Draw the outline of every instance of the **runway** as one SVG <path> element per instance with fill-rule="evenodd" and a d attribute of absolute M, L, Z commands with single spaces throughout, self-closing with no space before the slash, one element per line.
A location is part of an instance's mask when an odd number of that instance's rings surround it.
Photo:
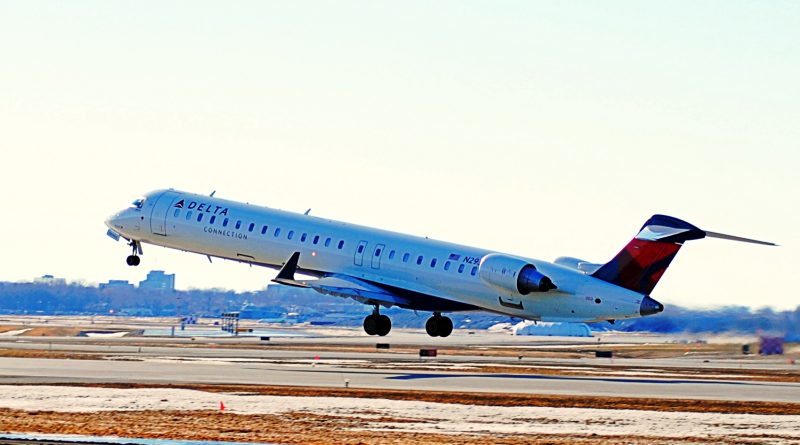
<path fill-rule="evenodd" d="M 444 391 L 461 391 L 599 396 L 788 402 L 797 402 L 800 398 L 800 383 L 655 378 L 595 377 L 524 374 L 499 374 L 437 371 L 415 372 L 348 368 L 338 365 L 332 361 L 314 360 L 305 365 L 218 361 L 190 361 L 162 358 L 148 358 L 141 361 L 41 359 L 1 357 L 0 362 L 0 384 L 85 383 L 151 383 L 156 384 L 181 383 L 275 385 L 337 387 L 348 385 L 353 388 Z"/>
<path fill-rule="evenodd" d="M 580 440 L 594 441 L 585 431 L 609 438 L 633 438 L 644 444 L 687 444 L 713 437 L 721 443 L 740 443 L 756 436 L 771 444 L 800 440 L 800 367 L 788 357 L 743 356 L 740 345 L 631 334 L 601 334 L 593 338 L 522 338 L 500 333 L 456 331 L 452 337 L 432 339 L 416 330 L 399 330 L 384 338 L 367 337 L 358 328 L 285 329 L 296 335 L 281 335 L 271 339 L 202 335 L 171 338 L 14 335 L 0 338 L 0 421 L 8 431 L 108 435 L 111 430 L 117 437 L 180 438 L 190 440 L 232 440 L 230 431 L 239 431 L 248 441 L 310 443 L 334 427 L 344 442 L 380 443 L 401 438 L 403 443 L 459 443 L 475 445 L 506 436 L 508 444 L 573 444 Z M 420 348 L 438 348 L 438 357 L 419 357 Z M 614 351 L 614 359 L 595 357 L 597 350 Z M 52 332 L 65 332 L 60 319 Z"/>

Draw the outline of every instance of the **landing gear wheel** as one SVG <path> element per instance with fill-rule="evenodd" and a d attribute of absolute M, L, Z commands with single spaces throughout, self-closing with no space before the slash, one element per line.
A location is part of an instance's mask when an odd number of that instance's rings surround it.
<path fill-rule="evenodd" d="M 380 336 L 386 336 L 390 331 L 392 326 L 391 321 L 389 317 L 385 315 L 378 315 L 377 318 L 377 329 L 376 333 Z"/>
<path fill-rule="evenodd" d="M 437 337 L 438 335 L 438 322 L 437 318 L 442 318 L 440 317 L 433 316 L 428 319 L 426 323 L 426 331 L 429 336 L 433 337 Z"/>
<path fill-rule="evenodd" d="M 452 332 L 453 328 L 453 324 L 451 319 L 438 313 L 433 313 L 435 314 L 426 321 L 426 331 L 430 337 L 448 337 Z"/>
<path fill-rule="evenodd" d="M 128 245 L 132 247 L 132 254 L 126 258 L 126 262 L 128 266 L 137 266 L 141 263 L 138 254 L 141 254 L 141 246 L 139 242 L 135 240 L 131 240 Z"/>
<path fill-rule="evenodd" d="M 368 335 L 386 336 L 391 330 L 392 325 L 389 317 L 378 313 L 374 313 L 364 318 L 363 326 L 364 330 Z"/>
<path fill-rule="evenodd" d="M 363 324 L 364 331 L 369 335 L 374 335 L 378 334 L 379 325 L 378 316 L 374 315 L 370 315 L 365 318 Z"/>
<path fill-rule="evenodd" d="M 447 337 L 451 334 L 453 329 L 453 325 L 452 320 L 448 317 L 442 316 L 438 322 L 438 335 L 441 337 Z"/>

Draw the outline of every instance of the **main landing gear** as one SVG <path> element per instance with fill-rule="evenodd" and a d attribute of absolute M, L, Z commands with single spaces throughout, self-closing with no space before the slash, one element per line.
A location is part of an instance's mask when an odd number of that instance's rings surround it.
<path fill-rule="evenodd" d="M 389 317 L 379 313 L 379 306 L 376 305 L 371 315 L 365 317 L 363 324 L 364 331 L 369 335 L 386 336 L 391 330 L 392 325 Z M 429 318 L 426 323 L 426 331 L 430 337 L 447 337 L 452 333 L 453 327 L 453 321 L 448 317 L 442 316 L 440 312 L 434 312 L 432 317 Z"/>
<path fill-rule="evenodd" d="M 141 246 L 139 242 L 135 240 L 131 240 L 129 243 L 132 249 L 132 254 L 126 258 L 126 262 L 128 266 L 138 266 L 140 263 L 140 259 L 139 255 L 142 251 Z"/>
<path fill-rule="evenodd" d="M 426 323 L 426 331 L 430 337 L 447 337 L 452 333 L 453 327 L 452 320 L 448 317 L 442 316 L 440 312 L 434 312 L 432 317 L 429 318 Z"/>
<path fill-rule="evenodd" d="M 376 305 L 373 313 L 365 318 L 363 324 L 364 331 L 369 335 L 385 336 L 391 331 L 391 321 L 388 316 L 380 314 L 378 306 Z"/>

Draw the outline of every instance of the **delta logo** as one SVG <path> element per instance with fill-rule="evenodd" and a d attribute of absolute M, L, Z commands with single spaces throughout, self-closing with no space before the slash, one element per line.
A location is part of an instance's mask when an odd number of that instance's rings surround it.
<path fill-rule="evenodd" d="M 199 212 L 211 213 L 215 215 L 228 215 L 229 208 L 195 201 L 190 201 L 187 205 L 183 198 L 172 207 L 180 209 L 195 210 Z"/>

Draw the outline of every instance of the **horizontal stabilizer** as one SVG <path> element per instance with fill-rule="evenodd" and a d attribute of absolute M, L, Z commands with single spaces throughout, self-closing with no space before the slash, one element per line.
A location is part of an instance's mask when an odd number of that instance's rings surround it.
<path fill-rule="evenodd" d="M 746 238 L 714 232 L 709 231 L 705 231 L 706 237 L 722 239 L 755 244 L 773 246 L 778 246 L 777 244 L 770 242 L 763 241 Z"/>

